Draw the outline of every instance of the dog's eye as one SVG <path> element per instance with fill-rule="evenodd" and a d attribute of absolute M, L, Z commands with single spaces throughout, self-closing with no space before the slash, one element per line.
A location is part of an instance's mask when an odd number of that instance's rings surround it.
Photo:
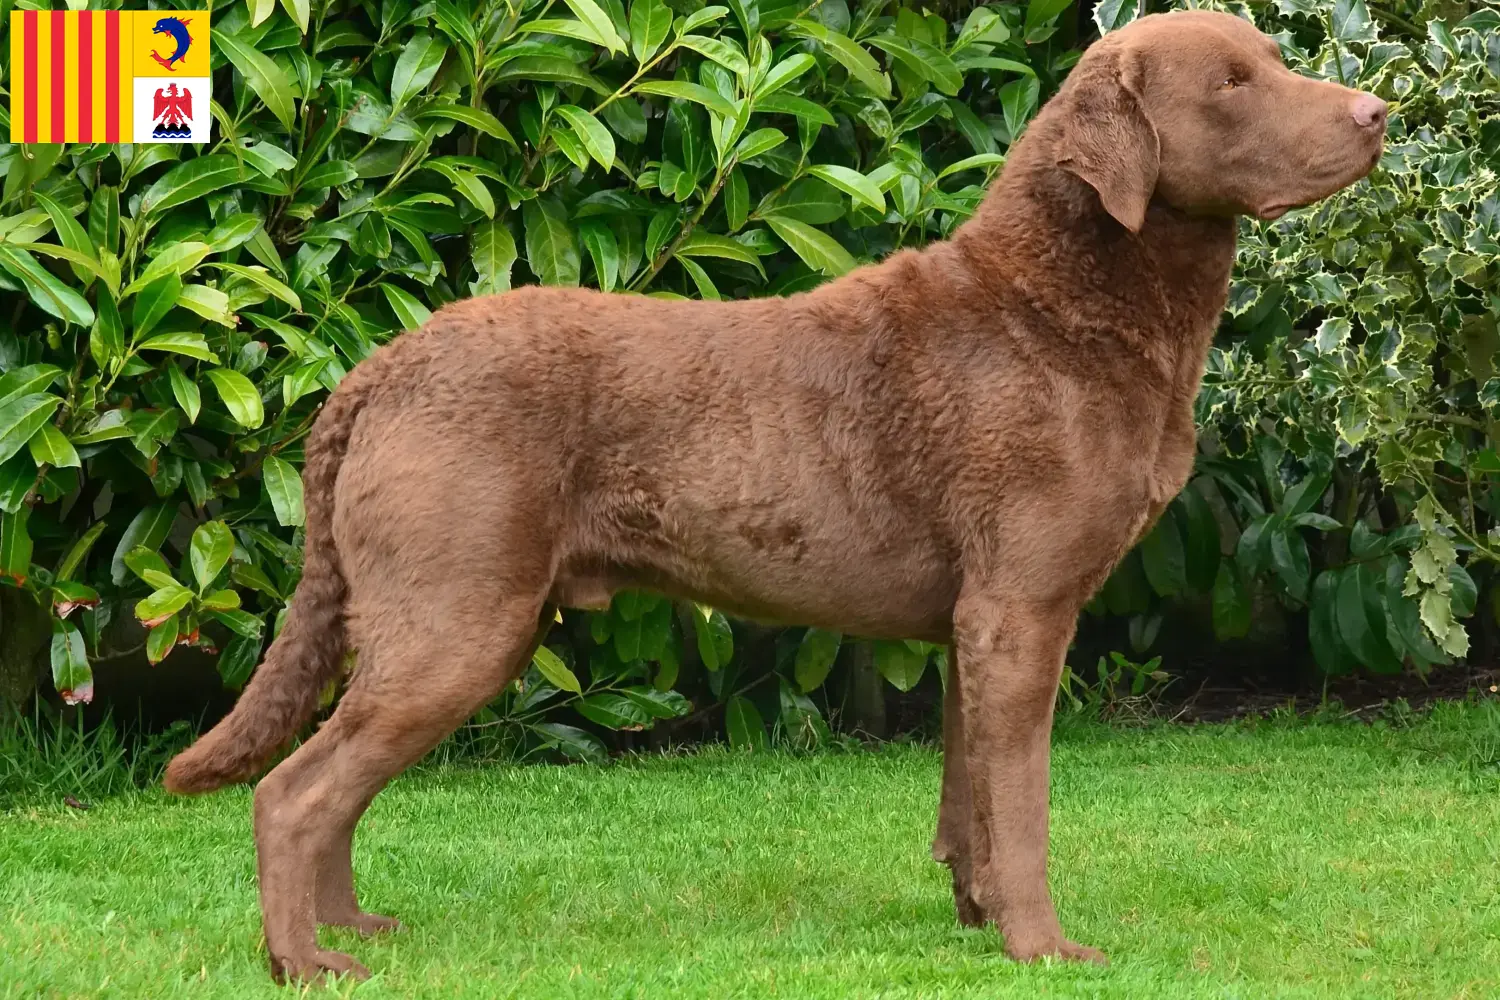
<path fill-rule="evenodd" d="M 1240 81 L 1233 77 L 1227 77 L 1218 86 L 1219 91 L 1229 91 L 1237 88 L 1241 86 Z"/>

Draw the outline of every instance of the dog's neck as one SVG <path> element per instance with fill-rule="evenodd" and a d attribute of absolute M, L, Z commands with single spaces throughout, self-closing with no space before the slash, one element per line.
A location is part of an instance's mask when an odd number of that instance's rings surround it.
<path fill-rule="evenodd" d="M 1139 233 L 1132 233 L 1105 212 L 1096 193 L 1085 182 L 1056 165 L 1050 123 L 1039 119 L 1029 134 L 1016 144 L 1002 173 L 973 216 L 955 232 L 952 241 L 979 284 L 1003 283 L 1040 312 L 1053 316 L 1064 331 L 1085 336 L 1112 335 L 1149 351 L 1152 338 L 1166 338 L 1172 345 L 1206 350 L 1226 299 L 1235 246 L 1235 223 L 1232 218 L 1192 216 L 1155 200 Z"/>

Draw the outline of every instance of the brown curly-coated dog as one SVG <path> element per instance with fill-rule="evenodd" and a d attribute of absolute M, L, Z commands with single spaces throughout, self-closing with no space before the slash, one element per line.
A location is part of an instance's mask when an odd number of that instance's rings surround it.
<path fill-rule="evenodd" d="M 1080 608 L 1185 483 L 1194 459 L 1193 401 L 1227 290 L 1239 213 L 1268 219 L 1331 194 L 1370 172 L 1381 153 L 1387 108 L 1378 98 L 1288 72 L 1273 41 L 1232 15 L 1184 12 L 1147 17 L 1093 45 L 1028 130 L 975 215 L 944 242 L 902 253 L 800 295 L 736 302 L 689 302 L 536 287 L 452 304 L 357 367 L 329 399 L 308 442 L 306 568 L 286 626 L 231 715 L 169 766 L 167 787 L 189 794 L 252 778 L 309 717 L 347 648 L 358 649 L 359 668 L 331 719 L 258 785 L 254 818 L 265 929 L 274 974 L 294 978 L 365 970 L 349 956 L 318 948 L 318 922 L 376 931 L 396 923 L 358 908 L 350 868 L 351 835 L 379 789 L 517 677 L 559 606 L 602 608 L 619 588 L 649 587 L 749 618 L 952 644 L 942 798 L 933 855 L 950 866 L 959 920 L 996 923 L 1012 957 L 1103 958 L 1063 936 L 1047 886 L 1049 732 L 1057 681 Z"/>

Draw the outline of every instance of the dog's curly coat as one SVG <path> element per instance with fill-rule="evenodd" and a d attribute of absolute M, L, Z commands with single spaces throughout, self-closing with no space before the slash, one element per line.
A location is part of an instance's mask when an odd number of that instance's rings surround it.
<path fill-rule="evenodd" d="M 317 922 L 377 930 L 395 923 L 358 909 L 349 862 L 353 828 L 378 790 L 517 676 L 559 606 L 603 607 L 617 588 L 649 587 L 758 619 L 953 644 L 945 711 L 945 771 L 934 857 L 950 865 L 960 920 L 997 923 L 1013 957 L 1103 958 L 1063 937 L 1046 884 L 1049 725 L 1058 677 L 1080 607 L 1188 479 L 1195 451 L 1192 405 L 1228 286 L 1237 213 L 1271 218 L 1350 184 L 1373 168 L 1382 147 L 1386 107 L 1377 98 L 1287 72 L 1271 39 L 1230 15 L 1186 12 L 1148 17 L 1094 45 L 1030 127 L 978 212 L 946 242 L 901 253 L 802 295 L 740 302 L 686 302 L 533 287 L 452 305 L 359 365 L 329 399 L 307 443 L 307 563 L 286 626 L 232 714 L 169 766 L 168 788 L 198 793 L 253 776 L 313 713 L 318 695 L 353 647 L 359 665 L 333 717 L 257 787 L 255 825 L 265 929 L 275 975 L 365 972 L 351 957 L 317 948 Z"/>

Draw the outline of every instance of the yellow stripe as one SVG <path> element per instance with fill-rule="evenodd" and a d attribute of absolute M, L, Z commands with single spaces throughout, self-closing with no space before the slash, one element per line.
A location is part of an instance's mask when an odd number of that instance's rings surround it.
<path fill-rule="evenodd" d="M 151 12 L 121 11 L 120 16 L 119 92 L 120 140 L 125 143 L 134 143 L 134 121 L 133 108 L 134 74 L 132 65 L 136 24 L 137 17 L 151 17 Z"/>
<path fill-rule="evenodd" d="M 106 116 L 106 54 L 105 17 L 103 12 L 86 12 L 83 16 L 92 18 L 92 134 L 94 142 L 103 142 L 105 138 Z"/>
<path fill-rule="evenodd" d="M 25 108 L 24 99 L 24 63 L 23 14 L 17 10 L 10 13 L 10 89 L 11 95 L 10 110 L 11 126 L 10 141 L 14 143 L 22 142 L 24 135 L 23 113 Z"/>
<path fill-rule="evenodd" d="M 63 140 L 70 142 L 78 142 L 80 137 L 79 118 L 79 91 L 80 87 L 79 66 L 79 42 L 80 14 L 72 11 L 64 13 L 65 34 L 64 45 L 65 74 L 64 133 Z"/>

